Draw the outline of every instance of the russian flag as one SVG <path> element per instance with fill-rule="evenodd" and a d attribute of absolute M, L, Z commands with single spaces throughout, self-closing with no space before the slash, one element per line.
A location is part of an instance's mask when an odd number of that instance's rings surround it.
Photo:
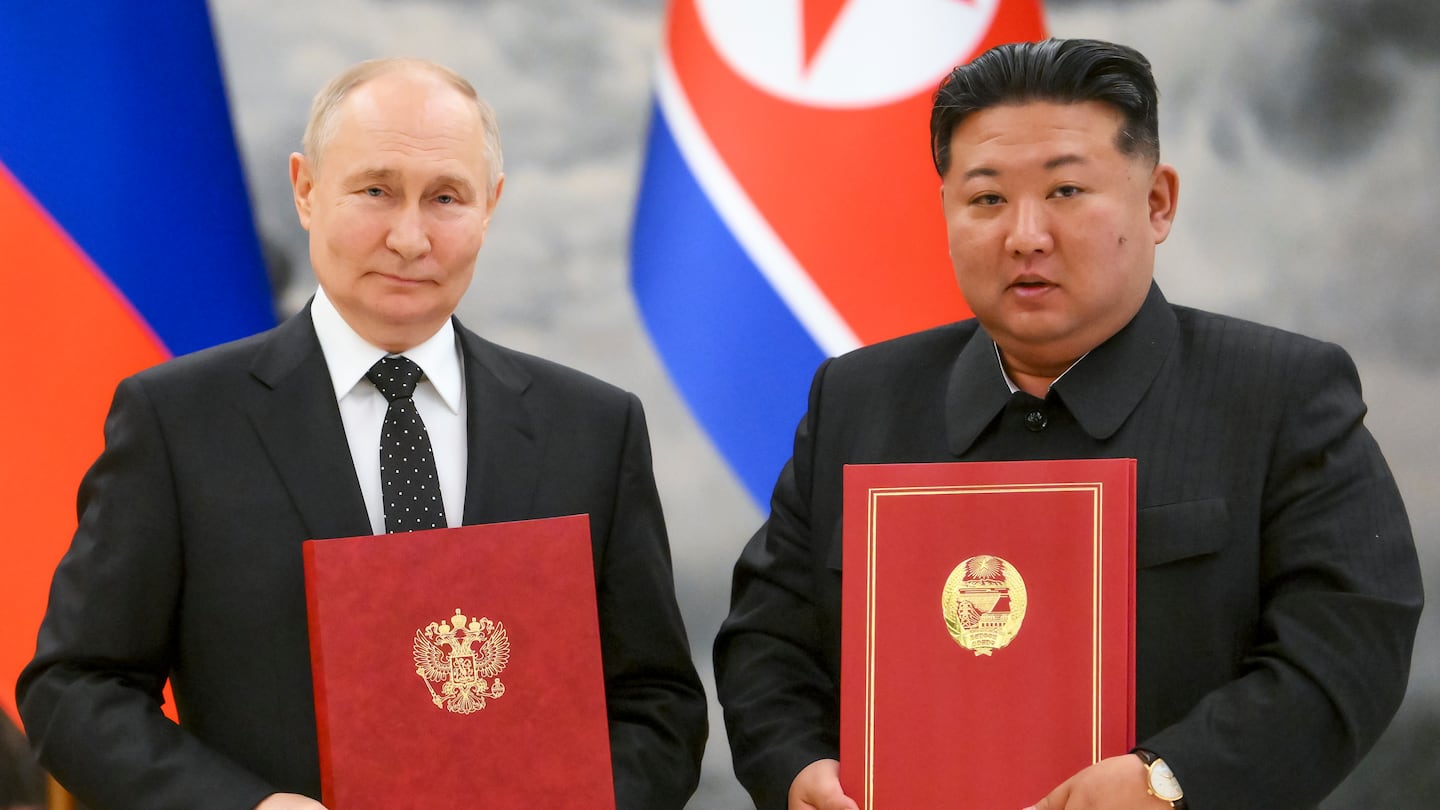
<path fill-rule="evenodd" d="M 822 359 L 866 344 L 969 316 L 947 259 L 938 184 L 929 154 L 928 123 L 934 89 L 949 70 L 996 44 L 1044 37 L 1040 0 L 673 0 L 660 53 L 655 104 L 632 236 L 632 284 L 648 331 L 691 409 L 758 504 L 764 504 L 789 451 L 811 376 Z"/>
<path fill-rule="evenodd" d="M 155 3 L 91 0 L 65 3 L 6 3 L 0 7 L 0 277 L 3 281 L 0 345 L 6 346 L 4 404 L 0 414 L 0 493 L 5 525 L 0 568 L 0 706 L 15 716 L 13 684 L 33 649 L 51 575 L 76 526 L 74 498 L 80 477 L 102 448 L 102 423 L 116 383 L 124 376 L 169 358 L 273 326 L 273 308 L 232 131 L 207 8 L 202 0 Z"/>

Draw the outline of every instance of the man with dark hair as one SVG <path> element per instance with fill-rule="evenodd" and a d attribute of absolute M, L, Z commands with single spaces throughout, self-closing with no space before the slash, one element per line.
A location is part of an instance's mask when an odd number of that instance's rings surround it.
<path fill-rule="evenodd" d="M 301 550 L 305 540 L 588 513 L 616 806 L 625 810 L 679 810 L 695 790 L 706 732 L 706 706 L 674 595 L 669 550 L 642 407 L 635 396 L 577 371 L 488 342 L 454 320 L 504 185 L 499 134 L 493 113 L 467 81 L 445 67 L 413 58 L 365 62 L 338 75 L 315 99 L 301 154 L 291 155 L 289 176 L 320 290 L 303 312 L 263 334 L 165 363 L 120 382 L 105 428 L 105 449 L 81 484 L 79 527 L 57 570 L 35 656 L 18 683 L 18 705 L 43 766 L 94 810 L 273 810 L 319 808 L 320 781 Z M 468 769 L 481 796 L 496 766 L 458 749 L 450 766 Z M 161 690 L 170 679 L 181 724 L 161 715 Z M 407 457 L 419 489 L 395 474 L 394 456 Z M 436 763 L 397 760 L 392 766 L 423 773 Z M 555 729 L 557 746 L 570 744 L 565 729 Z M 475 560 L 476 580 L 494 576 Z"/>
<path fill-rule="evenodd" d="M 737 773 L 762 810 L 855 808 L 837 779 L 842 468 L 846 464 L 1119 457 L 1138 458 L 1136 752 L 1107 758 L 1075 774 L 1038 802 L 1039 808 L 1297 808 L 1314 806 L 1353 768 L 1387 724 L 1403 697 L 1422 593 L 1414 544 L 1395 482 L 1367 429 L 1356 367 L 1340 347 L 1263 326 L 1170 304 L 1153 281 L 1154 247 L 1167 237 L 1177 208 L 1178 175 L 1158 159 L 1157 94 L 1147 60 L 1131 49 L 1099 41 L 1052 41 L 1001 46 L 954 70 L 936 94 L 931 141 L 956 277 L 975 318 L 871 346 L 825 362 L 817 371 L 791 459 L 776 484 L 769 518 L 747 545 L 735 567 L 731 611 L 715 643 L 716 675 Z"/>
<path fill-rule="evenodd" d="M 1144 158 L 1152 164 L 1159 162 L 1158 90 L 1146 58 L 1136 50 L 1122 45 L 1092 41 L 1050 39 L 1038 43 L 994 48 L 968 64 L 954 69 L 936 92 L 930 123 L 933 162 L 942 180 L 950 167 L 953 130 L 969 115 L 996 106 L 1037 101 L 1064 103 L 1101 102 L 1120 114 L 1122 119 L 1114 145 L 1122 154 Z"/>

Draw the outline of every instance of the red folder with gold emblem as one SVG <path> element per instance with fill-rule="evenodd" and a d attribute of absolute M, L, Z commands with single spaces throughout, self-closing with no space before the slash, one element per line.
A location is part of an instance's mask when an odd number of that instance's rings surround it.
<path fill-rule="evenodd" d="M 588 517 L 577 516 L 353 538 L 307 541 L 303 548 L 324 804 L 332 810 L 411 807 L 566 808 L 615 808 Z"/>
<path fill-rule="evenodd" d="M 1031 805 L 1078 770 L 1134 746 L 1134 588 L 1135 460 L 1127 459 L 1051 461 L 857 465 L 845 467 L 840 759 L 842 787 L 866 810 L 909 810 L 922 807 L 988 810 L 1014 810 Z"/>

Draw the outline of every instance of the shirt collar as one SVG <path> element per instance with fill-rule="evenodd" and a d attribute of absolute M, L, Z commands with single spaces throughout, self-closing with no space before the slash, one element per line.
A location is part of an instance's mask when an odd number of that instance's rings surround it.
<path fill-rule="evenodd" d="M 1012 395 L 1021 390 L 1009 375 L 1004 367 L 1001 352 L 997 344 L 992 343 L 995 349 L 994 354 L 1002 376 Z M 1047 386 L 1047 390 L 1062 378 L 1082 360 L 1089 354 L 1089 351 L 1071 364 L 1061 375 L 1051 382 L 1050 386 Z"/>
<path fill-rule="evenodd" d="M 348 395 L 377 361 L 389 353 L 365 340 L 351 328 L 321 289 L 317 289 L 311 308 L 312 321 L 327 364 L 337 401 Z M 463 378 L 453 322 L 447 318 L 439 330 L 427 340 L 402 353 L 418 364 L 447 407 L 454 413 L 460 413 Z"/>

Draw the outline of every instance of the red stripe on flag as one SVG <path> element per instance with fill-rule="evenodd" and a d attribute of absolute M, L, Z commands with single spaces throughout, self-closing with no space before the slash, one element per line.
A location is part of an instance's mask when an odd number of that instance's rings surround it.
<path fill-rule="evenodd" d="M 168 358 L 167 352 L 141 319 L 69 237 L 31 198 L 4 166 L 0 164 L 0 256 L 4 257 L 5 314 L 0 319 L 0 344 L 6 348 L 6 391 L 0 416 L 0 490 L 8 533 L 0 573 L 0 707 L 15 716 L 13 684 L 33 653 L 52 574 L 76 527 L 75 495 L 81 476 L 103 447 L 102 423 L 115 386 L 123 377 Z"/>
<path fill-rule="evenodd" d="M 927 142 L 932 89 L 886 106 L 860 110 L 807 107 L 775 97 L 737 75 L 708 39 L 694 0 L 673 3 L 668 32 L 670 53 L 696 117 L 748 195 L 863 344 L 970 316 L 950 267 L 939 189 Z M 1043 38 L 1045 28 L 1039 0 L 1003 0 L 975 54 L 1000 43 Z M 835 3 L 807 5 L 806 36 L 812 36 L 837 9 Z"/>

